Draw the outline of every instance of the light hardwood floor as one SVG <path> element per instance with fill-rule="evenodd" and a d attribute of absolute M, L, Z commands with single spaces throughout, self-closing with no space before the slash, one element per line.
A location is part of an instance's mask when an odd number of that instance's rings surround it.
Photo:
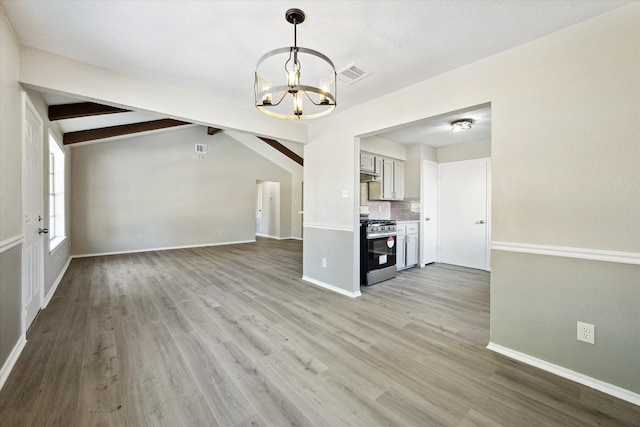
<path fill-rule="evenodd" d="M 361 298 L 351 299 L 301 282 L 302 242 L 260 239 L 253 244 L 74 259 L 48 308 L 41 312 L 28 334 L 28 344 L 0 394 L 0 426 L 310 426 L 638 426 L 640 408 L 487 351 L 489 324 L 489 276 L 486 272 L 445 265 L 403 271 L 396 279 L 365 288 Z"/>

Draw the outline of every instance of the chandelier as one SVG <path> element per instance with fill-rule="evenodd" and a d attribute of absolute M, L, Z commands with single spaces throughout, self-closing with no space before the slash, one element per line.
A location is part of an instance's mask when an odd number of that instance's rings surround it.
<path fill-rule="evenodd" d="M 259 59 L 256 66 L 254 88 L 256 108 L 269 116 L 282 119 L 312 119 L 324 116 L 332 112 L 336 106 L 337 90 L 335 65 L 326 55 L 314 50 L 297 46 L 297 25 L 305 21 L 305 14 L 301 9 L 288 9 L 285 15 L 286 21 L 294 25 L 294 43 L 292 47 L 283 47 L 268 52 Z M 308 85 L 310 81 L 318 84 L 316 86 Z"/>

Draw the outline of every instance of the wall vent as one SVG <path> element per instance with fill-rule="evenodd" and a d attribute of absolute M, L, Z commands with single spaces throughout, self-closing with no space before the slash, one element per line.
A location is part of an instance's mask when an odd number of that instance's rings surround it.
<path fill-rule="evenodd" d="M 207 145 L 205 144 L 195 144 L 195 152 L 199 154 L 207 154 Z"/>
<path fill-rule="evenodd" d="M 371 74 L 352 64 L 348 66 L 337 72 L 338 78 L 341 82 L 346 84 L 351 85 L 371 75 Z"/>

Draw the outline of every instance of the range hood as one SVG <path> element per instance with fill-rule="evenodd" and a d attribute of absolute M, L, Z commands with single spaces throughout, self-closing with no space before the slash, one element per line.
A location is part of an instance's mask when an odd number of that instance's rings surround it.
<path fill-rule="evenodd" d="M 375 173 L 361 170 L 360 173 L 360 182 L 377 182 L 382 180 L 381 176 L 379 173 Z"/>

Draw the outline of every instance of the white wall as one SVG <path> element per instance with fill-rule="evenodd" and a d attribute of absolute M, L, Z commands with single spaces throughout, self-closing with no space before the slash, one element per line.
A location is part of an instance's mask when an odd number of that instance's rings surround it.
<path fill-rule="evenodd" d="M 223 133 L 208 136 L 205 127 L 194 126 L 176 130 L 80 146 L 72 146 L 72 250 L 74 254 L 87 254 L 119 252 L 185 246 L 217 244 L 255 240 L 255 208 L 257 179 L 280 182 L 282 203 L 280 232 L 287 238 L 291 232 L 292 175 Z M 193 159 L 195 143 L 208 144 L 208 151 L 203 160 Z"/>
<path fill-rule="evenodd" d="M 492 106 L 492 241 L 508 242 L 492 255 L 491 336 L 492 342 L 630 391 L 640 393 L 640 337 L 635 331 L 640 330 L 640 221 L 640 146 L 637 141 L 640 130 L 640 49 L 640 4 L 635 3 L 538 40 L 444 74 L 310 125 L 309 144 L 305 150 L 305 197 L 313 206 L 306 218 L 318 231 L 322 226 L 346 230 L 330 239 L 305 240 L 305 249 L 313 254 L 330 253 L 346 245 L 357 245 L 355 200 L 349 204 L 339 197 L 339 189 L 356 185 L 357 136 L 490 101 Z M 585 346 L 575 340 L 577 320 L 594 323 L 602 337 L 620 337 L 601 345 Z M 624 252 L 603 270 L 599 262 L 582 258 L 578 264 L 570 258 L 595 250 Z M 571 257 L 552 258 L 536 255 L 533 245 L 569 248 Z M 345 269 L 330 283 L 353 292 L 356 263 L 351 269 Z M 330 276 L 317 267 L 317 260 L 304 257 L 304 274 L 312 278 Z M 518 243 L 526 245 L 525 263 L 508 256 Z M 578 267 L 586 271 L 602 271 L 597 275 L 570 275 Z M 547 333 L 542 325 L 553 325 L 557 333 Z M 329 170 L 325 166 L 331 157 L 336 165 Z M 556 311 L 545 308 L 552 300 Z M 526 298 L 533 293 L 545 298 Z"/>

